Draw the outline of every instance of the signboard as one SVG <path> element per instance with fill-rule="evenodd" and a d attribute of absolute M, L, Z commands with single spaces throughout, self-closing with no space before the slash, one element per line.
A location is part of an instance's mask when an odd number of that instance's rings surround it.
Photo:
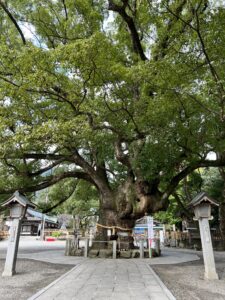
<path fill-rule="evenodd" d="M 148 230 L 148 239 L 152 239 L 154 238 L 153 225 L 153 217 L 148 216 L 147 218 Z"/>
<path fill-rule="evenodd" d="M 134 228 L 134 234 L 137 235 L 145 235 L 145 228 L 143 227 L 137 227 L 139 228 Z"/>
<path fill-rule="evenodd" d="M 133 231 L 133 237 L 134 237 L 136 241 L 144 240 L 144 242 L 147 238 L 147 226 L 145 227 L 135 227 Z M 145 223 L 144 225 L 146 225 Z"/>
<path fill-rule="evenodd" d="M 149 249 L 149 257 L 152 257 L 152 246 L 154 239 L 153 223 L 153 217 L 149 216 L 147 218 L 148 229 L 148 233 Z"/>

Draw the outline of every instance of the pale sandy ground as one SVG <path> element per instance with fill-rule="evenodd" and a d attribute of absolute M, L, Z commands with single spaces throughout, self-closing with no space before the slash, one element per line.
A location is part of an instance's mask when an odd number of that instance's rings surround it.
<path fill-rule="evenodd" d="M 17 274 L 12 277 L 0 277 L 0 299 L 3 300 L 24 300 L 28 298 L 53 281 L 72 268 L 72 265 L 63 265 L 53 264 L 25 259 L 18 259 L 16 268 Z M 0 259 L 0 276 L 2 275 L 5 260 Z"/>
<path fill-rule="evenodd" d="M 198 261 L 191 262 L 172 265 L 156 265 L 152 267 L 159 276 L 164 283 L 170 290 L 176 298 L 178 300 L 225 300 L 225 259 L 223 255 L 216 257 L 216 266 L 217 270 L 220 280 L 212 281 L 204 280 L 204 268 L 202 259 Z"/>

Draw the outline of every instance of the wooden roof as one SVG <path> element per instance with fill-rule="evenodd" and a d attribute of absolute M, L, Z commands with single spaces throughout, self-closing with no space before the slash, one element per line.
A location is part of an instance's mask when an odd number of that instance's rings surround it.
<path fill-rule="evenodd" d="M 209 202 L 213 205 L 219 206 L 219 203 L 215 201 L 215 200 L 208 196 L 206 192 L 201 192 L 197 194 L 192 200 L 189 204 L 189 206 L 196 206 L 202 203 L 203 202 Z"/>
<path fill-rule="evenodd" d="M 31 207 L 35 208 L 35 204 L 34 204 L 27 199 L 23 194 L 19 193 L 19 191 L 16 191 L 9 199 L 4 202 L 3 202 L 1 206 L 5 207 L 11 205 L 9 204 L 13 204 L 17 202 L 18 203 L 22 206 L 24 207 L 28 206 L 26 207 Z"/>
<path fill-rule="evenodd" d="M 35 210 L 28 208 L 27 211 L 26 216 L 27 218 L 31 218 L 33 220 L 38 220 L 36 221 L 40 220 L 38 221 L 45 219 L 46 222 L 51 222 L 49 223 L 57 224 L 58 222 L 57 217 L 55 216 L 51 216 L 47 215 Z"/>

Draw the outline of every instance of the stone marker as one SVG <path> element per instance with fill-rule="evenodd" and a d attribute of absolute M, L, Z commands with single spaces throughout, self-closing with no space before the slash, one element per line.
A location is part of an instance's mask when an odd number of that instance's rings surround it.
<path fill-rule="evenodd" d="M 21 194 L 17 191 L 16 191 L 10 198 L 1 205 L 4 207 L 9 207 L 10 211 L 10 217 L 12 220 L 12 224 L 10 228 L 10 233 L 6 258 L 4 270 L 2 274 L 2 276 L 6 277 L 7 276 L 13 276 L 16 272 L 16 262 L 20 235 L 21 227 L 22 220 L 25 216 L 26 211 L 28 207 L 35 208 L 35 205 L 28 200 Z"/>
<path fill-rule="evenodd" d="M 189 206 L 193 207 L 195 215 L 194 220 L 198 220 L 199 224 L 201 239 L 203 254 L 205 269 L 205 279 L 218 279 L 218 275 L 216 271 L 213 251 L 211 237 L 209 224 L 209 220 L 214 219 L 211 215 L 211 205 L 214 205 L 219 206 L 219 204 L 209 197 L 205 192 L 201 192 L 192 200 Z"/>

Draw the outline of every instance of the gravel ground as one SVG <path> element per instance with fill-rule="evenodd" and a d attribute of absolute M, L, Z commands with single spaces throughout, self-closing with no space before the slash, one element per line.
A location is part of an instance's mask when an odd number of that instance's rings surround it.
<path fill-rule="evenodd" d="M 204 280 L 204 267 L 202 257 L 201 260 L 192 262 L 172 265 L 159 265 L 151 266 L 154 270 L 159 276 L 164 283 L 170 290 L 176 298 L 178 300 L 225 300 L 225 262 L 224 258 L 216 258 L 216 266 L 217 270 L 220 280 L 211 281 L 207 280 Z"/>
<path fill-rule="evenodd" d="M 63 265 L 53 264 L 42 262 L 25 259 L 18 259 L 16 268 L 17 274 L 12 277 L 1 277 L 0 284 L 0 299 L 9 300 L 23 300 L 28 298 L 46 286 L 66 272 L 74 266 L 68 265 Z M 5 260 L 0 260 L 0 273 L 2 274 L 4 267 Z"/>

